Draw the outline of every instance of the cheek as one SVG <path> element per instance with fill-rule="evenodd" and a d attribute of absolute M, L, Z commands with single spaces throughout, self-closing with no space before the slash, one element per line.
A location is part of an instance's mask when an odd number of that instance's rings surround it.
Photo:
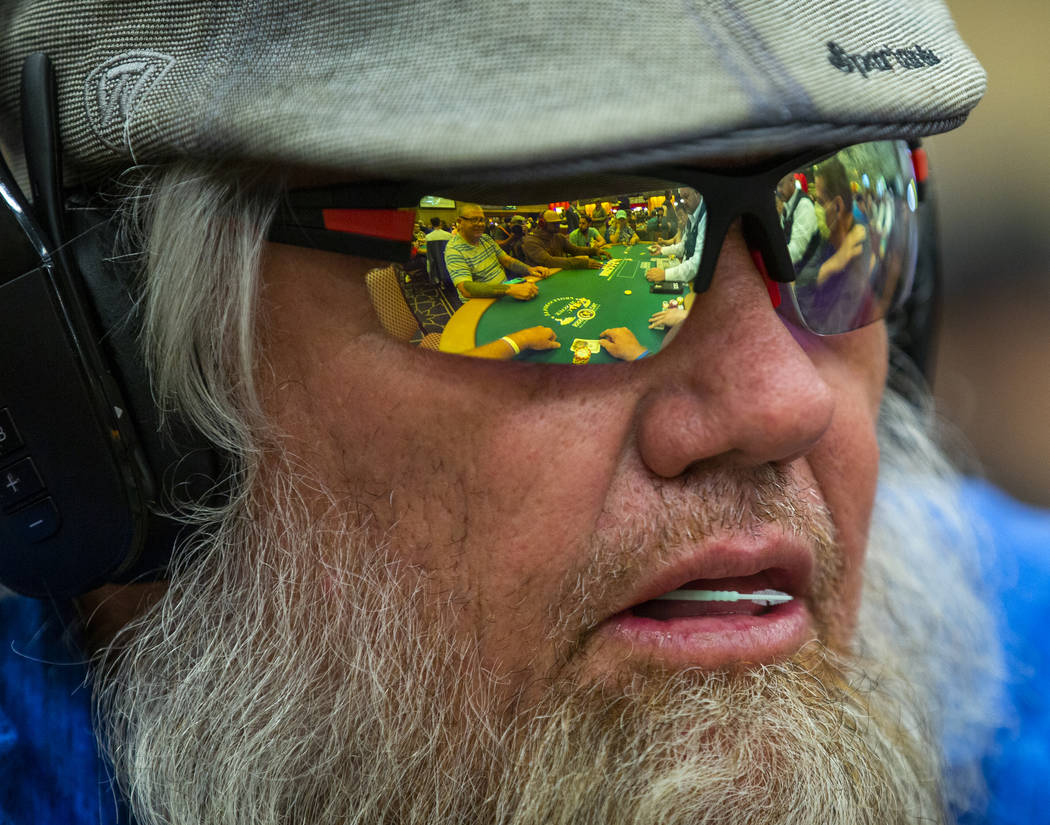
<path fill-rule="evenodd" d="M 831 426 L 809 457 L 812 472 L 835 522 L 844 575 L 842 594 L 834 613 L 832 645 L 846 647 L 854 629 L 860 602 L 864 560 L 878 479 L 879 455 L 877 428 L 879 409 L 886 376 L 887 346 L 884 324 L 879 323 L 850 334 L 829 338 L 811 354 L 835 394 L 836 404 Z"/>
<path fill-rule="evenodd" d="M 271 290 L 273 321 L 268 332 L 267 408 L 284 435 L 285 444 L 331 493 L 339 507 L 355 508 L 399 557 L 426 571 L 445 603 L 470 604 L 463 621 L 486 627 L 488 618 L 536 607 L 522 604 L 521 592 L 557 580 L 567 548 L 579 546 L 591 533 L 622 450 L 630 419 L 623 396 L 613 388 L 605 370 L 541 369 L 426 352 L 388 337 L 365 315 L 355 316 L 353 309 L 368 301 L 363 289 L 351 281 L 315 284 L 308 299 Z"/>

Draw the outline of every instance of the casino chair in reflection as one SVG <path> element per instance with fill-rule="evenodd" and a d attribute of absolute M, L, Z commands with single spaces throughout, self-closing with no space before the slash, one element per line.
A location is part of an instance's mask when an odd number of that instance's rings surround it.
<path fill-rule="evenodd" d="M 436 239 L 427 242 L 428 277 L 431 283 L 444 289 L 456 291 L 452 283 L 444 258 L 445 251 L 448 241 Z"/>
<path fill-rule="evenodd" d="M 409 307 L 400 289 L 397 269 L 393 266 L 372 270 L 366 274 L 365 279 L 370 299 L 380 322 L 386 332 L 400 340 L 409 341 L 418 336 L 422 337 L 420 344 L 421 348 L 437 350 L 439 345 L 440 333 L 433 332 L 425 334 Z"/>

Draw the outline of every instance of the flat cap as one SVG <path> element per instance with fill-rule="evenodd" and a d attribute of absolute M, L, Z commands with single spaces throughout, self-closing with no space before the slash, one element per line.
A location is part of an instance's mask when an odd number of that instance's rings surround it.
<path fill-rule="evenodd" d="M 984 71 L 960 38 L 941 0 L 604 0 L 590 9 L 577 3 L 517 0 L 432 2 L 221 0 L 115 2 L 111 0 L 0 0 L 0 136 L 8 152 L 18 151 L 18 72 L 27 53 L 43 50 L 55 64 L 67 171 L 74 180 L 101 178 L 134 164 L 166 162 L 181 157 L 236 159 L 375 175 L 416 176 L 430 172 L 552 164 L 569 169 L 580 163 L 710 156 L 930 134 L 958 126 L 984 93 Z"/>

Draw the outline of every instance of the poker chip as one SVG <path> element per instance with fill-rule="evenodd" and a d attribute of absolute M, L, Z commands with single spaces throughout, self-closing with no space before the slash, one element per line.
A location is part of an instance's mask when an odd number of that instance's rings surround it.
<path fill-rule="evenodd" d="M 632 290 L 628 289 L 624 291 L 625 296 L 626 295 L 630 295 L 632 294 Z"/>

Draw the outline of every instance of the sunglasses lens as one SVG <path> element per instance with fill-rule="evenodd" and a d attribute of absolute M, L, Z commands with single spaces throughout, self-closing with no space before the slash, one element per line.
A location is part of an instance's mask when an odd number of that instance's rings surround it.
<path fill-rule="evenodd" d="M 449 353 L 485 358 L 574 365 L 616 364 L 657 353 L 687 315 L 688 280 L 668 281 L 663 274 L 681 262 L 681 257 L 659 251 L 685 233 L 687 220 L 679 221 L 674 209 L 679 203 L 677 182 L 629 174 L 603 175 L 594 177 L 501 184 L 456 185 L 442 188 L 441 208 L 420 205 L 415 218 L 429 228 L 436 217 L 438 230 L 427 233 L 411 276 L 395 283 L 423 332 L 423 345 Z M 381 317 L 395 301 L 384 300 L 376 289 L 372 302 Z M 579 227 L 580 217 L 588 219 L 586 229 Z M 666 206 L 668 214 L 656 213 L 659 206 Z"/>
<path fill-rule="evenodd" d="M 884 141 L 851 146 L 818 163 L 799 168 L 782 178 L 777 186 L 776 203 L 795 274 L 795 282 L 781 285 L 781 312 L 816 334 L 834 334 L 857 329 L 881 318 L 904 302 L 911 291 L 918 245 L 916 181 L 907 145 L 899 141 Z"/>

